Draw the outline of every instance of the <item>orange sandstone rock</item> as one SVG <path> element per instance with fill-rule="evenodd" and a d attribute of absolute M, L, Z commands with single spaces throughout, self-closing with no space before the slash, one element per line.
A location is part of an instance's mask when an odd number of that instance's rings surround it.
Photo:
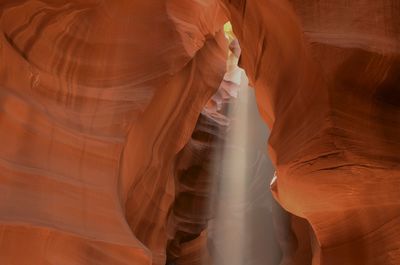
<path fill-rule="evenodd" d="M 395 0 L 333 1 L 329 0 L 201 1 L 177 0 L 152 1 L 44 0 L 3 0 L 0 6 L 0 264 L 69 264 L 165 264 L 168 254 L 179 264 L 197 264 L 208 257 L 205 227 L 208 211 L 197 212 L 193 209 L 200 201 L 197 193 L 208 180 L 186 186 L 192 189 L 186 194 L 177 167 L 184 171 L 196 166 L 196 159 L 191 160 L 193 134 L 200 113 L 221 83 L 225 70 L 227 43 L 221 30 L 227 17 L 231 20 L 242 51 L 240 62 L 256 91 L 259 110 L 271 130 L 268 147 L 277 171 L 277 181 L 272 185 L 275 198 L 286 211 L 275 225 L 291 229 L 278 235 L 286 264 L 357 265 L 400 265 L 400 158 L 400 93 L 399 89 L 400 45 L 399 3 Z M 211 151 L 213 142 L 205 141 Z M 187 180 L 196 181 L 198 174 Z"/>
<path fill-rule="evenodd" d="M 165 264 L 167 241 L 166 223 L 169 210 L 174 199 L 174 158 L 188 140 L 201 110 L 221 82 L 225 69 L 227 44 L 222 32 L 223 16 L 214 1 L 204 1 L 208 5 L 186 1 L 27 1 L 1 1 L 0 6 L 0 104 L 1 108 L 0 117 L 0 263 L 9 265 L 46 264 Z M 195 16 L 187 16 L 185 8 L 189 6 Z"/>
<path fill-rule="evenodd" d="M 306 219 L 310 223 L 312 230 L 310 238 L 297 238 L 301 241 L 311 240 L 313 252 L 312 264 L 386 265 L 400 263 L 399 239 L 400 223 L 400 173 L 399 162 L 400 138 L 399 79 L 400 27 L 398 15 L 400 7 L 397 1 L 323 1 L 224 1 L 242 49 L 241 63 L 255 87 L 260 111 L 271 129 L 269 149 L 278 173 L 278 177 L 273 189 L 275 197 L 284 208 L 293 214 Z M 293 261 L 287 264 L 300 264 Z"/>

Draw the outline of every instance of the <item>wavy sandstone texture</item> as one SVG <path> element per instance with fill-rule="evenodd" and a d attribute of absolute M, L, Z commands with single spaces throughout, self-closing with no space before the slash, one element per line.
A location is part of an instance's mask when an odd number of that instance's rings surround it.
<path fill-rule="evenodd" d="M 225 71 L 227 44 L 222 31 L 224 19 L 216 2 L 170 1 L 12 1 L 0 1 L 1 26 L 0 59 L 0 107 L 0 168 L 0 264 L 8 265 L 71 264 L 121 265 L 136 264 L 165 264 L 168 236 L 166 223 L 175 192 L 174 177 L 176 156 L 188 141 L 202 108 L 218 87 Z"/>
<path fill-rule="evenodd" d="M 182 264 L 211 263 L 206 229 L 214 179 L 209 170 L 214 149 L 218 148 L 215 139 L 223 135 L 209 130 L 215 126 L 204 114 L 204 106 L 220 86 L 224 74 L 228 47 L 222 31 L 223 22 L 231 21 L 242 49 L 240 63 L 255 88 L 259 110 L 271 130 L 268 148 L 277 170 L 277 179 L 272 185 L 273 194 L 281 206 L 274 206 L 277 237 L 283 253 L 282 265 L 400 265 L 400 74 L 400 3 L 396 0 L 333 1 L 329 0 L 283 0 L 279 1 L 211 0 L 194 1 L 186 0 L 72 0 L 2 0 L 0 8 L 0 264 L 9 265 L 102 265 L 164 265 L 167 260 Z"/>
<path fill-rule="evenodd" d="M 310 240 L 312 245 L 312 261 L 305 258 L 301 260 L 289 259 L 283 264 L 364 265 L 391 265 L 400 264 L 400 76 L 400 2 L 393 0 L 375 1 L 371 0 L 355 1 L 242 1 L 225 1 L 233 27 L 242 47 L 241 64 L 256 88 L 257 99 L 260 111 L 271 129 L 269 149 L 277 170 L 277 180 L 272 186 L 275 197 L 283 207 L 293 214 L 306 219 L 310 225 L 310 229 L 305 225 L 292 225 L 296 235 L 298 247 Z M 304 238 L 308 233 L 311 239 Z"/>

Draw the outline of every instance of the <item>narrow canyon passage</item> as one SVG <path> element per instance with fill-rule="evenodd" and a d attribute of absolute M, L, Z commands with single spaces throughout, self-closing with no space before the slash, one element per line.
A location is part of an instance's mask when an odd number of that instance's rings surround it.
<path fill-rule="evenodd" d="M 279 0 L 156 0 L 2 0 L 0 4 L 0 265 L 240 265 L 400 265 L 400 260 L 400 2 L 396 0 Z M 235 34 L 226 37 L 226 27 Z"/>
<path fill-rule="evenodd" d="M 215 167 L 219 168 L 218 173 L 219 180 L 215 199 L 212 201 L 216 208 L 215 217 L 210 220 L 208 231 L 209 241 L 213 249 L 213 256 L 216 264 L 224 265 L 231 264 L 250 264 L 254 265 L 269 262 L 269 264 L 279 264 L 280 250 L 277 244 L 272 215 L 273 199 L 269 190 L 269 184 L 274 173 L 273 167 L 266 154 L 264 146 L 267 133 L 267 128 L 256 124 L 263 124 L 258 114 L 255 103 L 254 91 L 246 85 L 247 80 L 241 80 L 245 83 L 240 87 L 237 98 L 228 111 L 231 122 L 223 147 L 220 162 Z"/>
<path fill-rule="evenodd" d="M 219 154 L 215 154 L 216 158 L 213 166 L 215 171 L 214 175 L 218 180 L 215 195 L 211 207 L 215 209 L 215 216 L 210 221 L 208 227 L 209 242 L 212 247 L 212 256 L 214 263 L 222 265 L 229 264 L 235 265 L 244 264 L 261 264 L 275 260 L 275 264 L 278 264 L 280 251 L 276 241 L 272 220 L 272 198 L 269 188 L 269 183 L 273 175 L 273 167 L 266 153 L 265 147 L 268 133 L 267 129 L 258 113 L 255 100 L 254 91 L 249 85 L 245 72 L 236 65 L 239 58 L 240 48 L 236 39 L 228 36 L 232 52 L 229 53 L 227 65 L 228 69 L 221 87 L 230 87 L 232 96 L 226 104 L 226 117 L 229 122 L 227 126 L 225 137 L 221 143 L 222 147 Z"/>
<path fill-rule="evenodd" d="M 232 31 L 231 23 L 227 22 L 224 26 L 225 35 L 229 44 L 225 75 L 217 91 L 205 106 L 197 123 L 195 131 L 192 136 L 193 144 L 192 148 L 200 155 L 204 154 L 199 144 L 200 139 L 203 145 L 211 143 L 216 148 L 210 149 L 206 159 L 210 159 L 210 163 L 202 166 L 209 174 L 200 174 L 195 183 L 212 179 L 209 194 L 205 191 L 206 199 L 199 205 L 200 197 L 196 203 L 190 204 L 191 200 L 195 201 L 196 194 L 200 190 L 196 186 L 188 187 L 188 182 L 196 172 L 192 170 L 190 174 L 183 173 L 177 183 L 179 192 L 175 203 L 177 215 L 181 215 L 179 207 L 192 207 L 192 211 L 204 212 L 202 208 L 195 208 L 204 205 L 210 209 L 210 218 L 206 224 L 208 228 L 202 236 L 207 238 L 206 254 L 198 264 L 265 264 L 279 264 L 281 253 L 275 236 L 272 210 L 274 202 L 269 187 L 274 171 L 265 149 L 268 131 L 258 112 L 253 88 L 249 86 L 247 77 L 244 70 L 237 66 L 240 55 L 240 46 Z M 170 244 L 171 253 L 169 264 L 185 264 L 184 260 L 173 249 L 178 247 L 175 242 Z M 205 135 L 218 136 L 215 140 L 207 140 Z"/>

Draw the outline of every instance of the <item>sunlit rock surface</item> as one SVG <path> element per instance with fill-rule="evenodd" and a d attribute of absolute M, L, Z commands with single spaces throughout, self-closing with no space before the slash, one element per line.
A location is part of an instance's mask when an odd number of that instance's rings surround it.
<path fill-rule="evenodd" d="M 221 96 L 217 91 L 225 74 L 228 43 L 222 32 L 223 24 L 230 19 L 242 50 L 240 66 L 245 69 L 251 84 L 255 88 L 259 111 L 271 130 L 268 149 L 278 173 L 271 188 L 278 204 L 270 204 L 274 224 L 276 237 L 282 252 L 282 265 L 400 265 L 400 108 L 400 3 L 396 0 L 367 0 L 353 1 L 309 0 L 255 1 L 233 0 L 161 0 L 157 1 L 113 0 L 2 0 L 0 7 L 0 264 L 13 265 L 166 264 L 212 264 L 215 247 L 211 246 L 208 222 L 212 215 L 214 175 L 209 172 L 219 157 L 211 155 L 219 148 L 216 141 L 225 135 L 220 131 L 210 130 L 227 125 L 230 121 L 216 112 Z M 256 174 L 252 180 L 267 188 L 272 175 L 262 177 Z M 254 199 L 263 192 L 261 185 L 254 190 Z M 253 264 L 270 262 L 249 257 Z"/>
<path fill-rule="evenodd" d="M 175 193 L 174 177 L 176 156 L 189 139 L 200 112 L 221 83 L 225 70 L 227 43 L 222 32 L 224 19 L 215 1 L 64 1 L 13 1 L 0 1 L 0 59 L 0 225 L 0 263 L 5 265 L 72 264 L 105 264 L 109 265 L 146 264 L 165 265 L 167 242 L 167 219 Z"/>
<path fill-rule="evenodd" d="M 241 65 L 246 71 L 255 88 L 260 111 L 272 130 L 269 142 L 269 150 L 277 171 L 277 180 L 272 186 L 275 197 L 283 207 L 293 214 L 306 219 L 311 225 L 298 230 L 294 246 L 300 247 L 304 242 L 311 241 L 312 261 L 305 259 L 301 262 L 288 258 L 284 264 L 330 264 L 373 265 L 400 264 L 400 173 L 399 169 L 400 131 L 400 82 L 399 78 L 400 28 L 399 18 L 400 6 L 398 1 L 324 1 L 225 1 L 233 27 L 242 47 Z"/>

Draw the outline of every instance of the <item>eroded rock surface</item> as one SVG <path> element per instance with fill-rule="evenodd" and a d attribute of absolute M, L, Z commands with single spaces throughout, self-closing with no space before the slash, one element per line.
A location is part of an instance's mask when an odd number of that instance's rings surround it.
<path fill-rule="evenodd" d="M 277 179 L 272 186 L 274 196 L 285 211 L 276 206 L 275 223 L 283 256 L 283 264 L 360 265 L 400 265 L 400 136 L 400 22 L 400 4 L 397 0 L 365 1 L 298 0 L 266 1 L 222 0 L 103 1 L 97 0 L 5 0 L 0 3 L 0 263 L 18 265 L 35 264 L 117 264 L 165 264 L 167 257 L 178 264 L 196 264 L 209 254 L 206 225 L 209 215 L 207 201 L 211 180 L 206 178 L 213 140 L 206 137 L 196 143 L 196 132 L 203 131 L 200 114 L 220 85 L 225 71 L 227 44 L 221 28 L 229 18 L 242 48 L 240 63 L 255 88 L 259 110 L 271 130 L 268 149 L 277 170 Z"/>
<path fill-rule="evenodd" d="M 35 264 L 160 264 L 165 265 L 168 235 L 166 229 L 167 217 L 175 195 L 174 174 L 175 157 L 187 142 L 203 107 L 219 86 L 225 71 L 227 44 L 222 32 L 223 17 L 215 1 L 192 2 L 187 1 L 1 1 L 0 72 L 0 168 L 0 263 L 18 265 Z"/>
<path fill-rule="evenodd" d="M 225 1 L 233 27 L 242 47 L 241 63 L 255 87 L 260 110 L 271 129 L 269 144 L 270 153 L 277 168 L 278 179 L 273 186 L 273 191 L 280 204 L 291 213 L 307 220 L 311 225 L 309 239 L 296 238 L 301 241 L 310 240 L 312 246 L 313 264 L 375 264 L 396 264 L 400 262 L 399 239 L 400 215 L 400 173 L 399 162 L 400 138 L 399 79 L 400 27 L 398 16 L 400 9 L 398 1 L 323 1 Z M 285 264 L 301 264 L 290 260 Z"/>

